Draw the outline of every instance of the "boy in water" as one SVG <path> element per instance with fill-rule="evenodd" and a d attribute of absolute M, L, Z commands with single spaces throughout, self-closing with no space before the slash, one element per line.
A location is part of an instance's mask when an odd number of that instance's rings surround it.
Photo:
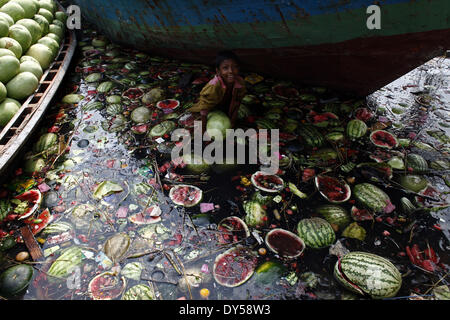
<path fill-rule="evenodd" d="M 192 107 L 186 110 L 192 112 L 199 112 L 202 116 L 202 122 L 205 127 L 206 123 L 206 115 L 213 109 L 222 111 L 229 116 L 232 126 L 234 126 L 236 119 L 238 110 L 241 102 L 246 93 L 246 90 L 244 81 L 239 75 L 239 59 L 232 51 L 220 51 L 216 58 L 216 74 L 214 78 L 207 83 L 200 93 L 199 101 Z"/>

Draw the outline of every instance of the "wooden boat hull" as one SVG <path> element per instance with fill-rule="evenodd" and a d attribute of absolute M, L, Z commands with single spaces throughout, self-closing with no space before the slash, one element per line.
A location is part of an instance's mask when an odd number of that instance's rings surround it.
<path fill-rule="evenodd" d="M 160 55 L 193 62 L 212 63 L 218 50 L 231 48 L 242 58 L 243 68 L 277 77 L 296 80 L 307 84 L 324 86 L 360 95 L 367 95 L 450 48 L 450 4 L 445 0 L 419 0 L 415 1 L 397 0 L 380 1 L 380 29 L 368 30 L 367 19 L 371 16 L 366 10 L 374 1 L 363 0 L 347 1 L 321 0 L 301 0 L 284 1 L 280 0 L 230 1 L 225 2 L 196 0 L 132 0 L 128 1 L 74 0 L 81 8 L 84 19 L 93 24 L 115 42 Z"/>
<path fill-rule="evenodd" d="M 57 57 L 50 67 L 45 71 L 40 81 L 38 89 L 22 105 L 22 106 L 15 115 L 4 128 L 0 131 L 0 180 L 4 179 L 8 169 L 20 151 L 22 147 L 28 140 L 33 133 L 49 106 L 68 69 L 76 48 L 77 43 L 75 33 L 76 32 L 68 30 L 67 35 L 64 41 L 61 45 L 59 53 Z"/>

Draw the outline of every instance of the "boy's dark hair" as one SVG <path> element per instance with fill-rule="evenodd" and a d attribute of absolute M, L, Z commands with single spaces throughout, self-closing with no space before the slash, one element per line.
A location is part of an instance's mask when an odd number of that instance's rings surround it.
<path fill-rule="evenodd" d="M 224 50 L 222 51 L 221 51 L 217 54 L 215 62 L 216 68 L 219 68 L 223 61 L 231 59 L 235 61 L 237 64 L 241 64 L 240 63 L 239 59 L 235 53 L 229 50 Z"/>

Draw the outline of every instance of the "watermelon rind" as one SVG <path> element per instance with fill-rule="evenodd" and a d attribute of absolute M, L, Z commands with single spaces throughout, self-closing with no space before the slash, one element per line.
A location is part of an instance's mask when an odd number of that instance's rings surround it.
<path fill-rule="evenodd" d="M 257 258 L 254 252 L 247 248 L 241 245 L 239 245 L 234 247 L 227 250 L 221 254 L 217 256 L 214 263 L 213 274 L 215 281 L 221 285 L 227 287 L 236 287 L 246 282 L 253 274 L 255 270 L 256 266 Z M 233 268 L 232 272 L 240 273 L 239 276 L 241 276 L 244 271 L 244 276 L 238 279 L 234 278 L 230 275 L 223 277 L 229 281 L 226 281 L 220 277 L 219 270 L 217 270 L 221 267 L 219 264 L 221 259 L 230 255 L 233 257 L 233 262 L 239 263 L 240 267 Z M 225 263 L 221 266 L 226 267 L 234 267 L 229 263 Z M 243 268 L 244 265 L 247 268 Z"/>
<path fill-rule="evenodd" d="M 347 254 L 341 259 L 336 262 L 334 269 L 334 276 L 341 285 L 351 291 L 363 295 L 369 295 L 374 299 L 380 299 L 394 297 L 398 292 L 402 284 L 402 278 L 398 269 L 388 260 L 380 256 L 366 252 L 355 251 Z"/>
<path fill-rule="evenodd" d="M 314 179 L 315 185 L 320 194 L 328 201 L 332 203 L 343 203 L 349 200 L 351 196 L 351 189 L 349 185 L 345 182 L 336 178 L 328 176 L 321 175 L 317 175 Z M 343 187 L 345 190 L 345 197 L 342 198 L 344 199 L 338 200 L 334 200 L 329 197 L 320 189 L 320 185 L 319 183 L 321 178 L 334 180 L 335 182 L 335 186 L 339 185 Z"/>
<path fill-rule="evenodd" d="M 150 287 L 141 283 L 130 288 L 123 294 L 121 299 L 124 300 L 153 300 L 156 298 L 155 297 Z"/>
<path fill-rule="evenodd" d="M 8 297 L 12 297 L 17 295 L 24 291 L 28 286 L 30 282 L 33 275 L 33 269 L 31 265 L 25 264 L 20 264 L 11 267 L 5 270 L 0 276 L 0 295 Z"/>
<path fill-rule="evenodd" d="M 256 188 L 266 192 L 272 193 L 276 193 L 281 191 L 284 187 L 284 183 L 283 179 L 278 176 L 274 175 L 266 174 L 266 173 L 262 171 L 258 171 L 251 175 L 251 181 L 252 183 Z M 275 179 L 280 181 L 279 182 L 277 186 L 271 189 L 263 186 L 257 181 L 257 176 L 271 176 Z"/>
<path fill-rule="evenodd" d="M 166 99 L 159 101 L 156 105 L 156 107 L 162 110 L 174 110 L 179 107 L 180 103 L 178 100 L 174 99 Z M 175 104 L 175 106 L 171 108 L 164 108 L 163 109 L 162 104 L 165 104 L 167 101 Z"/>
<path fill-rule="evenodd" d="M 374 130 L 370 135 L 370 141 L 375 145 L 379 147 L 384 148 L 390 149 L 394 148 L 398 146 L 398 141 L 396 137 L 391 133 L 384 130 Z M 375 140 L 375 136 L 381 134 L 379 133 L 386 135 L 392 140 L 391 143 L 387 143 L 378 142 Z"/>
<path fill-rule="evenodd" d="M 300 256 L 303 252 L 306 246 L 303 240 L 298 236 L 290 231 L 279 228 L 274 228 L 266 234 L 265 239 L 266 246 L 273 252 L 279 255 L 283 258 L 290 259 L 294 259 Z M 282 234 L 286 235 L 292 239 L 292 241 L 296 241 L 300 243 L 302 247 L 303 248 L 296 253 L 297 254 L 291 255 L 283 254 L 277 251 L 277 250 L 270 242 L 270 236 L 275 233 Z"/>
<path fill-rule="evenodd" d="M 98 279 L 104 276 L 108 276 L 119 277 L 112 272 L 107 271 L 100 274 L 94 277 L 89 283 L 88 290 L 90 297 L 94 300 L 111 300 L 121 295 L 124 290 L 125 290 L 127 283 L 127 282 L 126 278 L 122 276 L 118 279 L 123 283 L 119 292 L 112 296 L 103 296 L 101 292 L 95 292 L 93 288 L 93 286 Z"/>

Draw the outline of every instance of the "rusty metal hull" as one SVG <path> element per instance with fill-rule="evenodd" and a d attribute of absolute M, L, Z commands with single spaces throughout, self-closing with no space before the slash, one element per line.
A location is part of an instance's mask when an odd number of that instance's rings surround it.
<path fill-rule="evenodd" d="M 183 60 L 208 64 L 212 62 L 217 51 L 225 48 L 234 50 L 241 58 L 244 69 L 298 81 L 308 84 L 324 86 L 360 95 L 367 95 L 450 48 L 450 3 L 446 0 L 418 0 L 414 1 L 398 0 L 379 1 L 380 15 L 380 29 L 368 29 L 367 20 L 374 16 L 366 10 L 374 2 L 365 0 L 346 1 L 326 0 L 287 1 L 281 0 L 227 1 L 209 0 L 131 0 L 127 1 L 85 0 L 74 0 L 81 8 L 84 19 L 93 24 L 114 42 L 152 53 Z"/>

